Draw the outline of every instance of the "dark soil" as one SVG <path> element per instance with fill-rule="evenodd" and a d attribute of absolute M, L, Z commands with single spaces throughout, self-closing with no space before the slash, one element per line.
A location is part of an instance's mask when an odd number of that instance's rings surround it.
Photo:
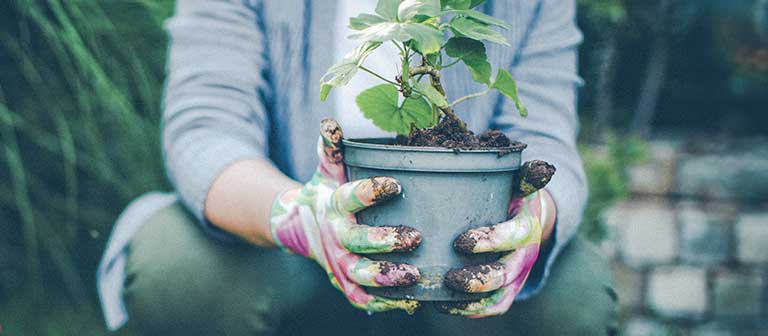
<path fill-rule="evenodd" d="M 442 147 L 460 150 L 463 149 L 475 149 L 502 148 L 507 150 L 507 153 L 524 149 L 526 145 L 516 141 L 511 141 L 502 131 L 492 130 L 488 131 L 478 136 L 471 131 L 462 129 L 458 120 L 448 115 L 444 115 L 436 126 L 426 129 L 421 129 L 413 128 L 408 136 L 397 136 L 397 144 L 408 146 L 437 147 Z"/>
<path fill-rule="evenodd" d="M 496 262 L 489 264 L 471 266 L 459 269 L 454 269 L 448 272 L 445 277 L 444 282 L 446 286 L 452 289 L 460 291 L 469 291 L 471 283 L 473 280 L 485 283 L 490 280 L 489 278 L 489 274 L 492 270 L 497 271 L 502 270 L 504 266 L 500 262 Z"/>
<path fill-rule="evenodd" d="M 380 273 L 383 275 L 387 275 L 389 272 L 397 270 L 405 273 L 402 278 L 398 279 L 394 286 L 404 286 L 412 284 L 419 280 L 419 276 L 408 271 L 410 270 L 402 264 L 393 263 L 386 261 L 381 261 L 380 264 Z"/>

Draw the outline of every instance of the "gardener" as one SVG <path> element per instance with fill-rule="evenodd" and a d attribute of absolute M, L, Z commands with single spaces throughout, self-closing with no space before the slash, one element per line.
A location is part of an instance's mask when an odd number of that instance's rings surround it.
<path fill-rule="evenodd" d="M 512 25 L 504 34 L 512 47 L 489 47 L 490 63 L 504 65 L 517 79 L 521 98 L 532 112 L 528 118 L 518 118 L 515 105 L 496 92 L 466 103 L 457 111 L 475 132 L 495 128 L 529 145 L 523 156 L 546 160 L 558 168 L 549 185 L 519 202 L 526 211 L 493 229 L 507 235 L 511 223 L 529 222 L 542 229 L 542 243 L 534 267 L 514 269 L 526 282 L 522 288 L 509 288 L 511 272 L 492 272 L 487 285 L 513 294 L 473 303 L 435 307 L 425 303 L 411 315 L 418 302 L 371 296 L 359 285 L 396 286 L 416 282 L 420 272 L 411 265 L 369 261 L 355 252 L 372 244 L 393 251 L 415 248 L 426 238 L 409 228 L 376 228 L 357 226 L 367 240 L 354 248 L 332 230 L 317 229 L 326 223 L 349 228 L 354 212 L 400 194 L 399 182 L 387 177 L 345 183 L 339 136 L 355 137 L 392 136 L 377 129 L 358 112 L 353 98 L 377 78 L 358 76 L 324 103 L 318 101 L 320 78 L 333 61 L 355 46 L 346 39 L 348 18 L 376 7 L 376 0 L 300 1 L 219 0 L 178 0 L 175 16 L 169 20 L 170 46 L 163 129 L 166 166 L 176 194 L 149 193 L 132 203 L 119 218 L 99 270 L 99 290 L 108 326 L 113 330 L 127 323 L 149 335 L 350 334 L 422 334 L 451 335 L 512 333 L 594 335 L 615 333 L 616 300 L 607 263 L 592 246 L 575 235 L 586 196 L 585 178 L 575 143 L 577 130 L 576 103 L 576 54 L 581 35 L 574 23 L 574 0 L 487 1 L 480 8 Z M 396 56 L 370 56 L 365 66 L 395 79 Z M 452 81 L 443 83 L 446 92 L 459 96 L 476 91 L 467 75 L 447 75 Z M 496 241 L 487 240 L 483 248 L 502 251 Z"/>

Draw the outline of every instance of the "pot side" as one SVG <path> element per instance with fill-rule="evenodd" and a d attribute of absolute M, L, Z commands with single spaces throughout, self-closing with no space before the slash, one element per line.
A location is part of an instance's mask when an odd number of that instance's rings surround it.
<path fill-rule="evenodd" d="M 375 176 L 392 176 L 402 184 L 402 194 L 398 197 L 357 213 L 358 223 L 376 226 L 387 225 L 404 225 L 413 227 L 423 234 L 422 244 L 414 251 L 408 252 L 368 255 L 372 259 L 407 263 L 417 266 L 421 273 L 421 280 L 414 285 L 406 287 L 365 288 L 369 293 L 386 297 L 424 301 L 456 301 L 475 300 L 486 297 L 491 293 L 465 293 L 454 291 L 444 286 L 443 277 L 449 269 L 490 262 L 499 259 L 499 253 L 464 255 L 453 251 L 453 239 L 469 228 L 494 224 L 507 220 L 507 211 L 516 174 L 520 170 L 522 146 L 504 155 L 499 155 L 504 149 L 455 150 L 436 147 L 416 147 L 392 145 L 393 139 L 374 138 L 370 139 L 344 139 L 343 143 L 345 147 L 344 160 L 349 180 L 363 179 Z"/>

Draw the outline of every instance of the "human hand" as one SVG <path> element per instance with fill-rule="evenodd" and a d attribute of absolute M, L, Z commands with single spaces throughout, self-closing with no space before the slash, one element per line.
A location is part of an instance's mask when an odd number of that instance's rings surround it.
<path fill-rule="evenodd" d="M 355 213 L 400 194 L 401 187 L 398 181 L 390 177 L 379 177 L 347 182 L 342 158 L 343 154 L 341 146 L 342 132 L 337 122 L 326 118 L 321 125 L 321 135 L 318 142 L 319 165 L 312 179 L 302 187 L 284 193 L 275 200 L 270 218 L 271 231 L 274 239 L 281 248 L 314 260 L 325 269 L 332 284 L 343 293 L 353 306 L 364 310 L 377 312 L 395 309 L 402 309 L 412 313 L 418 306 L 418 302 L 413 300 L 397 300 L 371 295 L 365 292 L 361 286 L 379 287 L 408 285 L 420 280 L 419 268 L 406 264 L 371 260 L 357 254 L 396 252 L 413 250 L 421 243 L 421 233 L 412 228 L 404 226 L 380 226 L 374 227 L 356 223 Z"/>
<path fill-rule="evenodd" d="M 523 286 L 538 256 L 543 232 L 542 224 L 555 220 L 546 216 L 554 212 L 554 204 L 545 191 L 538 191 L 548 183 L 555 171 L 554 167 L 542 161 L 531 161 L 525 163 L 521 169 L 519 187 L 514 193 L 509 210 L 511 220 L 491 226 L 469 229 L 454 240 L 454 249 L 461 253 L 509 252 L 496 262 L 482 265 L 475 265 L 449 271 L 445 277 L 445 284 L 455 290 L 474 293 L 495 291 L 492 295 L 478 301 L 462 302 L 448 302 L 437 304 L 440 310 L 450 314 L 478 318 L 504 314 L 510 307 Z"/>

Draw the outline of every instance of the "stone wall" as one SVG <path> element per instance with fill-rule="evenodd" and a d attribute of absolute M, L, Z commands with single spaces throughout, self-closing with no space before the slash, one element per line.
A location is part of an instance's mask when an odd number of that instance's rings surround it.
<path fill-rule="evenodd" d="M 725 144 L 707 144 L 711 139 L 702 138 L 698 142 L 687 140 L 656 140 L 649 144 L 649 159 L 641 165 L 629 168 L 631 196 L 603 213 L 612 238 L 602 243 L 602 248 L 612 258 L 616 284 L 620 297 L 624 335 L 768 335 L 768 142 L 760 139 L 746 139 Z"/>

